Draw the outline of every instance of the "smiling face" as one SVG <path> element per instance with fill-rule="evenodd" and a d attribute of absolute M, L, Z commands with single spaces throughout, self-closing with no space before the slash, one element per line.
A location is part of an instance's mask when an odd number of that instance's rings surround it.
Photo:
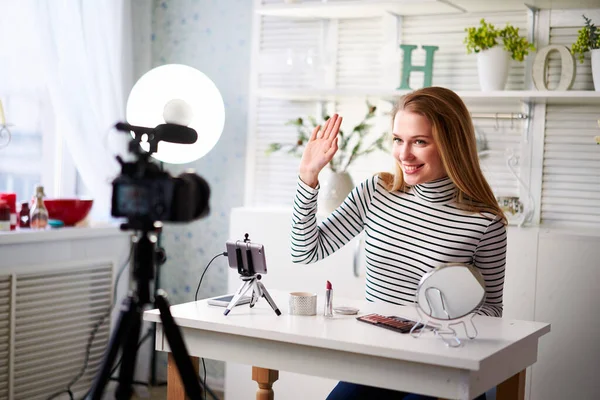
<path fill-rule="evenodd" d="M 447 176 L 433 136 L 431 123 L 422 115 L 402 110 L 396 114 L 393 124 L 393 156 L 397 161 L 403 173 L 404 182 L 411 186 L 436 180 Z"/>

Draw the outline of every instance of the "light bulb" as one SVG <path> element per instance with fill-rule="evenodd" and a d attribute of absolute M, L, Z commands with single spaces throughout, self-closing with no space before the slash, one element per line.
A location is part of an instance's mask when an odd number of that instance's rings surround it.
<path fill-rule="evenodd" d="M 165 104 L 163 112 L 163 117 L 166 123 L 176 124 L 186 126 L 192 121 L 193 117 L 193 111 L 190 105 L 185 101 L 181 99 L 172 99 Z"/>

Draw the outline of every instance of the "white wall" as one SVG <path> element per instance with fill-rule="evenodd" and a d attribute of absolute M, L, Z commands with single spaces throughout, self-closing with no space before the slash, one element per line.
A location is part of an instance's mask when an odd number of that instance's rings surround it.
<path fill-rule="evenodd" d="M 539 236 L 537 275 L 535 290 L 535 320 L 551 323 L 551 333 L 541 339 L 539 358 L 532 371 L 532 400 L 561 399 L 596 399 L 600 390 L 600 381 L 597 376 L 600 354 L 600 343 L 597 338 L 600 327 L 598 307 L 600 303 L 600 295 L 598 283 L 600 279 L 600 232 L 595 232 L 590 235 L 584 233 L 541 229 Z"/>
<path fill-rule="evenodd" d="M 192 168 L 207 181 L 211 188 L 210 205 L 210 215 L 198 221 L 186 224 L 167 224 L 162 234 L 162 243 L 167 253 L 167 262 L 161 269 L 160 286 L 167 291 L 172 305 L 193 300 L 200 275 L 212 257 L 225 251 L 225 243 L 228 238 L 228 221 L 231 208 L 243 204 L 245 150 L 248 134 L 247 130 L 248 84 L 252 14 L 252 2 L 247 0 L 158 0 L 141 2 L 151 2 L 151 18 L 145 11 L 136 17 L 144 21 L 151 20 L 151 28 L 146 30 L 140 22 L 136 42 L 136 73 L 140 73 L 150 59 L 152 67 L 172 63 L 180 63 L 199 69 L 213 81 L 221 93 L 225 104 L 225 125 L 222 136 L 214 148 L 200 160 L 186 165 L 165 165 L 167 169 L 173 176 Z M 198 298 L 205 298 L 224 293 L 226 289 L 226 262 L 218 258 L 211 266 L 205 277 Z M 218 389 L 223 383 L 223 363 L 207 362 L 209 387 Z M 158 382 L 166 380 L 166 356 L 157 352 Z"/>

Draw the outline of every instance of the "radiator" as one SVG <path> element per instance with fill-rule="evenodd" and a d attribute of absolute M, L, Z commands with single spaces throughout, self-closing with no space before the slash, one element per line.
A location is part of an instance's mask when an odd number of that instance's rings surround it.
<path fill-rule="evenodd" d="M 0 366 L 0 399 L 31 400 L 44 400 L 54 393 L 65 390 L 67 386 L 79 373 L 83 365 L 90 334 L 110 307 L 113 293 L 113 264 L 109 262 L 79 262 L 67 267 L 50 269 L 46 266 L 40 267 L 40 272 L 29 269 L 27 274 L 0 275 L 0 358 L 5 361 Z M 110 314 L 97 331 L 91 349 L 87 369 L 83 375 L 71 389 L 77 398 L 87 392 L 100 366 L 104 351 L 109 341 Z M 59 398 L 69 398 L 65 395 Z"/>

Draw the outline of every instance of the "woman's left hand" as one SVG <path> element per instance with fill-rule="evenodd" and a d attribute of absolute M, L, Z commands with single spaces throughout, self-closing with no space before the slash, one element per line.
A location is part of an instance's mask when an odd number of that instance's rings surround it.
<path fill-rule="evenodd" d="M 314 130 L 304 150 L 300 164 L 300 169 L 299 174 L 302 181 L 313 188 L 317 186 L 319 173 L 333 158 L 338 149 L 337 138 L 342 119 L 338 114 L 335 114 L 327 120 L 324 127 L 317 126 Z"/>

